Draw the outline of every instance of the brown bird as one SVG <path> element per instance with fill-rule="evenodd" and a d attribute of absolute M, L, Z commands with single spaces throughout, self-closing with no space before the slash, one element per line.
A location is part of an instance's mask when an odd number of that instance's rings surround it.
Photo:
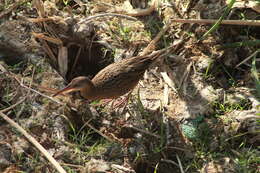
<path fill-rule="evenodd" d="M 80 92 L 81 96 L 88 100 L 89 100 L 114 99 L 119 97 L 125 94 L 130 91 L 136 86 L 143 75 L 145 71 L 157 58 L 169 53 L 172 47 L 172 46 L 160 50 L 152 53 L 148 55 L 129 58 L 111 64 L 106 67 L 96 74 L 92 80 L 84 76 L 80 76 L 75 78 L 63 89 L 57 92 L 54 96 L 64 93 L 68 93 L 76 91 Z"/>

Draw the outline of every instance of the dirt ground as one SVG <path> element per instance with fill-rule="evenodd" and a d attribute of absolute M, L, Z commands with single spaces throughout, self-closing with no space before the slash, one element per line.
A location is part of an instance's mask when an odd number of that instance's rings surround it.
<path fill-rule="evenodd" d="M 142 0 L 106 0 L 102 1 L 70 0 L 0 0 L 0 172 L 8 173 L 19 172 L 40 172 L 96 173 L 106 172 L 111 173 L 192 173 L 196 172 L 209 173 L 253 173 L 260 172 L 260 106 L 259 102 L 260 92 L 259 72 L 260 62 L 260 3 L 256 1 L 230 0 L 186 0 L 182 1 Z M 102 100 L 90 102 L 86 100 L 77 92 L 53 97 L 54 93 L 65 86 L 76 76 L 86 76 L 91 79 L 102 69 L 113 62 L 162 49 L 174 45 L 170 53 L 164 55 L 149 68 L 131 93 L 125 105 L 116 106 L 125 96 L 109 102 Z M 30 142 L 15 125 L 6 120 L 5 115 L 13 120 L 44 148 L 64 170 L 56 170 L 54 165 L 44 156 L 44 152 Z M 219 19 L 224 19 L 223 23 L 211 28 Z M 201 19 L 195 21 L 190 19 Z"/>

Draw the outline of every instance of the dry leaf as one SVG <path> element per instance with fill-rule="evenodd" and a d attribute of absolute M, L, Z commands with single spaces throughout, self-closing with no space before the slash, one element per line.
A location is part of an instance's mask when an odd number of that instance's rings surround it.
<path fill-rule="evenodd" d="M 68 70 L 68 51 L 67 47 L 66 47 L 63 46 L 59 48 L 58 58 L 59 70 L 63 78 L 65 78 Z"/>

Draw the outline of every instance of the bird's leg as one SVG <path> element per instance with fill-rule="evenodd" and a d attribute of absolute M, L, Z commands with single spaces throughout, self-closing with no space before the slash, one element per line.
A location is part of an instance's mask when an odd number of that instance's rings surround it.
<path fill-rule="evenodd" d="M 130 95 L 132 92 L 132 91 L 128 93 L 127 96 L 126 96 L 119 100 L 117 99 L 118 100 L 110 99 L 102 99 L 100 103 L 96 104 L 96 106 L 105 105 L 106 105 L 111 102 L 112 102 L 111 105 L 112 110 L 116 109 L 114 108 L 122 107 L 126 106 L 129 100 L 130 96 Z"/>
<path fill-rule="evenodd" d="M 115 106 L 113 101 L 111 108 L 112 106 L 112 110 L 113 109 L 120 107 L 125 107 L 127 104 L 129 100 L 130 96 L 132 92 L 131 90 L 127 95 L 127 96 L 124 97 L 120 100 L 115 103 Z"/>
<path fill-rule="evenodd" d="M 124 98 L 120 100 L 116 99 L 117 100 L 111 99 L 102 99 L 100 103 L 96 105 L 99 105 L 97 106 L 102 105 L 104 106 L 110 103 L 111 101 L 112 103 L 111 104 L 111 108 L 114 109 L 118 107 L 124 102 L 127 100 Z"/>
<path fill-rule="evenodd" d="M 106 105 L 114 99 L 102 99 L 102 101 L 101 99 L 99 103 L 95 103 L 94 106 L 105 106 Z"/>

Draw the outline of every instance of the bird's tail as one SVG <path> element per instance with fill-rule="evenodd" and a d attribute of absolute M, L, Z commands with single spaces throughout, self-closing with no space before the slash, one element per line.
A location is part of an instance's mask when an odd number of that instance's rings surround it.
<path fill-rule="evenodd" d="M 146 57 L 152 60 L 154 60 L 160 57 L 163 57 L 171 53 L 177 45 L 178 45 L 183 41 L 179 40 L 173 43 L 169 46 L 160 50 L 154 51 L 150 54 L 145 56 L 148 56 Z"/>

